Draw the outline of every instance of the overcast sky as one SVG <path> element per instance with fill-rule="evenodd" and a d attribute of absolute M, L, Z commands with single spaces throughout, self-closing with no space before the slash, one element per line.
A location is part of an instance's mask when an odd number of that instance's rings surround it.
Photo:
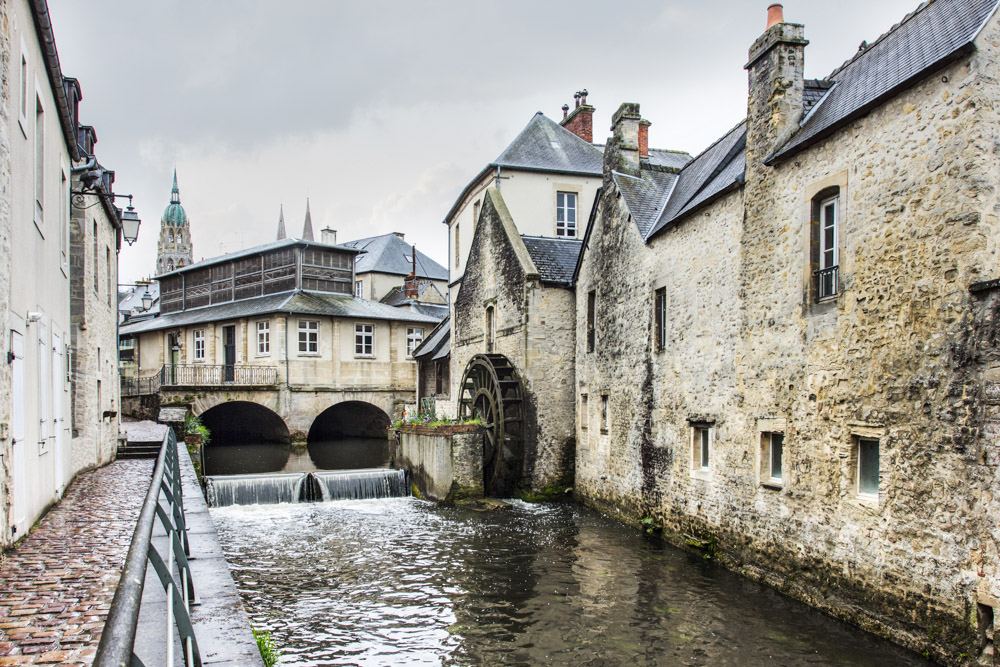
<path fill-rule="evenodd" d="M 160 215 L 168 202 L 171 168 L 177 167 L 182 201 L 190 218 L 196 260 L 272 240 L 282 202 L 290 235 L 299 236 L 308 195 L 316 231 L 327 225 L 337 230 L 339 241 L 398 230 L 443 264 L 448 240 L 441 220 L 463 186 L 505 147 L 538 109 L 556 120 L 576 89 L 587 88 L 595 108 L 595 141 L 604 142 L 612 113 L 622 101 L 640 102 L 643 116 L 651 120 L 651 146 L 699 152 L 746 115 L 746 50 L 764 28 L 767 0 L 563 2 L 532 0 L 425 2 L 374 0 L 341 1 L 49 0 L 63 72 L 79 78 L 84 92 L 80 120 L 97 128 L 99 161 L 117 173 L 116 192 L 133 193 L 143 224 L 138 243 L 121 251 L 121 280 L 130 281 L 153 272 Z M 918 5 L 916 0 L 841 0 L 834 2 L 786 1 L 785 19 L 806 25 L 806 77 L 823 77 L 855 52 L 863 38 L 871 41 Z"/>

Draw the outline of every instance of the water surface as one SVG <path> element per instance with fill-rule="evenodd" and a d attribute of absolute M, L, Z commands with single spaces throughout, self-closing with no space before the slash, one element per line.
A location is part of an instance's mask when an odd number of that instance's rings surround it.
<path fill-rule="evenodd" d="M 217 475 L 307 472 L 326 470 L 387 467 L 389 458 L 389 444 L 386 438 L 345 437 L 336 440 L 312 441 L 308 445 L 266 442 L 232 443 L 212 442 L 204 449 L 206 475 Z"/>
<path fill-rule="evenodd" d="M 281 665 L 720 665 L 926 665 L 912 654 L 695 557 L 662 544 L 584 508 L 571 505 L 529 505 L 515 501 L 513 510 L 483 514 L 407 499 L 225 507 L 211 510 L 227 557 L 255 627 L 269 629 L 282 652 Z"/>

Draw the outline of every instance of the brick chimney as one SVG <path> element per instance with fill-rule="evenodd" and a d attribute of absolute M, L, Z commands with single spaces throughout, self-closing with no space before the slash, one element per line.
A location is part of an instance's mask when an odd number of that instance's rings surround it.
<path fill-rule="evenodd" d="M 326 227 L 321 230 L 321 242 L 325 244 L 336 245 L 337 241 L 337 231 L 329 227 Z"/>
<path fill-rule="evenodd" d="M 649 158 L 649 127 L 652 123 L 647 120 L 643 119 L 639 121 L 638 134 L 638 146 L 640 158 Z"/>
<path fill-rule="evenodd" d="M 804 25 L 784 22 L 782 5 L 773 3 L 768 9 L 765 32 L 751 45 L 747 66 L 749 83 L 747 154 L 749 167 L 751 160 L 761 161 L 784 143 L 794 131 L 801 116 L 804 82 L 804 50 L 808 42 L 804 38 Z"/>
<path fill-rule="evenodd" d="M 406 278 L 404 282 L 404 292 L 406 297 L 410 299 L 417 299 L 419 295 L 419 286 L 416 274 L 416 248 L 413 244 L 411 254 L 411 272 Z"/>
<path fill-rule="evenodd" d="M 560 124 L 568 130 L 589 143 L 593 143 L 593 116 L 595 108 L 587 103 L 588 90 L 584 90 L 574 93 L 575 107 L 570 111 L 568 105 L 563 105 L 563 118 Z"/>
<path fill-rule="evenodd" d="M 609 169 L 636 176 L 640 174 L 640 146 L 639 142 L 641 118 L 638 103 L 623 103 L 612 117 L 612 135 L 605 150 L 605 172 Z"/>

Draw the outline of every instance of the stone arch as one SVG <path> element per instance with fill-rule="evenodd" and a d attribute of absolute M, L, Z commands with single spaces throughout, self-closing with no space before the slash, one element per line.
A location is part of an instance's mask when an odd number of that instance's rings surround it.
<path fill-rule="evenodd" d="M 327 408 L 315 418 L 309 430 L 308 443 L 309 455 L 319 469 L 345 469 L 383 467 L 389 460 L 389 448 L 387 429 L 390 424 L 389 416 L 379 407 L 363 401 L 344 401 Z"/>
<path fill-rule="evenodd" d="M 380 407 L 364 401 L 350 400 L 338 403 L 324 410 L 314 419 L 309 431 L 309 441 L 349 437 L 372 438 L 386 438 L 391 419 Z"/>
<path fill-rule="evenodd" d="M 264 442 L 289 443 L 289 430 L 282 417 L 269 408 L 251 401 L 225 401 L 204 410 L 200 413 L 201 420 L 210 431 L 213 443 L 242 442 Z"/>

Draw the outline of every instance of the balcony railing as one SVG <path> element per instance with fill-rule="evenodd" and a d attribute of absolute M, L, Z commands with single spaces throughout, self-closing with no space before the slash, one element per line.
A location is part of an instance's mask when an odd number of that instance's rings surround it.
<path fill-rule="evenodd" d="M 839 265 L 814 271 L 815 287 L 815 297 L 816 301 L 822 301 L 836 296 L 839 292 Z"/>
<path fill-rule="evenodd" d="M 267 386 L 277 384 L 277 368 L 272 366 L 230 365 L 179 364 L 163 366 L 160 373 L 160 386 L 206 386 L 229 385 L 248 385 Z"/>
<path fill-rule="evenodd" d="M 126 375 L 120 375 L 121 393 L 123 397 L 133 397 L 157 394 L 160 388 L 160 383 L 161 373 L 143 377 Z"/>

